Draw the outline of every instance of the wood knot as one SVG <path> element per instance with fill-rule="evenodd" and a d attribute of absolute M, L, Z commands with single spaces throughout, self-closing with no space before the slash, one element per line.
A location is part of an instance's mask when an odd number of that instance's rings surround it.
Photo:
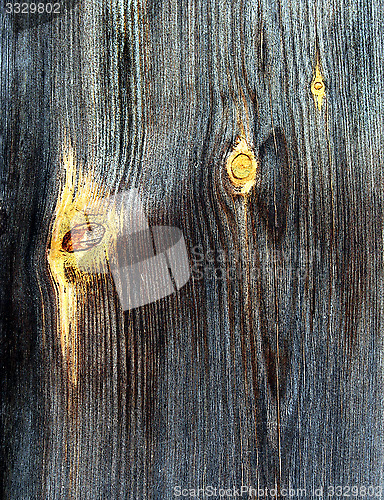
<path fill-rule="evenodd" d="M 62 241 L 62 250 L 71 253 L 79 251 L 84 251 L 94 247 L 100 243 L 105 233 L 104 227 L 100 224 L 87 222 L 86 224 L 78 224 L 65 234 Z"/>
<path fill-rule="evenodd" d="M 238 179 L 244 179 L 248 177 L 251 171 L 252 165 L 252 160 L 248 155 L 241 153 L 235 157 L 232 161 L 231 166 L 232 175 Z"/>
<path fill-rule="evenodd" d="M 238 140 L 232 152 L 227 159 L 226 166 L 227 172 L 230 180 L 233 185 L 238 190 L 240 194 L 247 194 L 255 184 L 259 166 L 252 149 L 248 145 L 245 139 L 243 138 Z"/>
<path fill-rule="evenodd" d="M 315 69 L 315 74 L 312 81 L 311 86 L 311 91 L 314 99 L 315 105 L 320 111 L 322 106 L 323 100 L 325 96 L 325 85 L 319 62 L 318 60 Z"/>

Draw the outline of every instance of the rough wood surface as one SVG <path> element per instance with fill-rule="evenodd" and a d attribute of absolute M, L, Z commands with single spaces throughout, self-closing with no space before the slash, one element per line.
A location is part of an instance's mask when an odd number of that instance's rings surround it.
<path fill-rule="evenodd" d="M 383 486 L 383 125 L 383 12 L 380 0 L 118 0 L 111 2 L 91 0 L 68 3 L 62 15 L 34 25 L 13 22 L 11 15 L 1 14 L 1 209 L 2 449 L 3 499 L 172 499 L 177 486 L 189 488 L 248 486 L 268 488 L 303 488 L 306 498 L 314 498 L 313 488 L 333 486 Z M 67 269 L 65 285 L 71 289 L 70 306 L 49 253 L 72 164 L 72 202 L 138 187 L 150 225 L 178 226 L 184 233 L 193 273 L 189 282 L 174 295 L 124 313 L 109 273 L 87 277 Z M 258 161 L 257 180 L 248 195 L 238 194 L 227 175 L 226 160 L 241 137 Z"/>

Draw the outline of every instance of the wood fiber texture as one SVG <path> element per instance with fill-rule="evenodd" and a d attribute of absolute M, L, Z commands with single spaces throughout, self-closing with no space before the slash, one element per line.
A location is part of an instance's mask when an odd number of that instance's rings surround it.
<path fill-rule="evenodd" d="M 306 498 L 315 498 L 313 489 L 327 486 L 383 485 L 383 125 L 383 12 L 381 0 L 112 0 L 86 0 L 64 4 L 62 15 L 39 23 L 19 23 L 3 12 L 1 20 L 1 143 L 0 232 L 1 250 L 2 486 L 4 499 L 174 499 L 175 488 L 240 487 L 278 488 L 303 488 Z M 60 317 L 65 322 L 60 295 L 48 258 L 58 201 L 65 188 L 65 152 L 74 151 L 75 191 L 96 186 L 105 194 L 138 188 L 150 225 L 176 226 L 183 231 L 192 270 L 191 280 L 175 294 L 124 313 L 110 273 L 91 277 L 65 271 L 73 294 L 71 328 L 77 360 L 72 367 L 60 345 Z M 242 136 L 259 160 L 257 181 L 247 196 L 238 195 L 227 177 L 226 159 Z M 320 110 L 310 90 L 317 64 L 324 79 L 325 96 Z"/>

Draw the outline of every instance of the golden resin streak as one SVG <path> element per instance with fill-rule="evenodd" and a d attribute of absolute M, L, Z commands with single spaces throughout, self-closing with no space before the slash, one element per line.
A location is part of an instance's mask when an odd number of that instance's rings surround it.
<path fill-rule="evenodd" d="M 315 69 L 315 73 L 311 85 L 311 90 L 314 100 L 315 104 L 320 112 L 321 110 L 322 104 L 325 97 L 325 85 L 323 76 L 321 70 L 319 60 L 318 58 Z"/>
<path fill-rule="evenodd" d="M 107 270 L 108 248 L 113 236 L 116 232 L 116 217 L 105 206 L 105 192 L 91 179 L 77 172 L 75 158 L 72 148 L 66 146 L 63 156 L 63 164 L 65 172 L 65 181 L 56 205 L 50 246 L 48 252 L 48 261 L 57 296 L 58 310 L 58 329 L 62 356 L 67 368 L 68 378 L 75 387 L 78 382 L 79 360 L 79 315 L 80 309 L 87 299 L 87 290 L 95 282 L 96 274 Z M 62 238 L 78 224 L 90 223 L 102 225 L 105 230 L 103 237 L 94 247 L 81 252 L 68 252 Z M 89 272 L 84 271 L 88 264 Z M 78 263 L 81 257 L 81 269 Z M 87 213 L 90 206 L 92 213 Z"/>
<path fill-rule="evenodd" d="M 250 191 L 255 184 L 258 171 L 258 163 L 252 150 L 246 141 L 244 137 L 237 139 L 236 144 L 226 162 L 226 167 L 229 178 L 236 189 L 238 190 L 239 194 L 245 195 L 250 192 Z"/>

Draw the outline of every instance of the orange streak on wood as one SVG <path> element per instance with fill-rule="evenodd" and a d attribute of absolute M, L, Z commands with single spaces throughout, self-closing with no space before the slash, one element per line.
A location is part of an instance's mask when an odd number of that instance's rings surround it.
<path fill-rule="evenodd" d="M 107 212 L 103 203 L 103 190 L 93 181 L 77 171 L 75 157 L 73 151 L 70 147 L 66 147 L 63 156 L 63 164 L 65 172 L 64 184 L 56 205 L 50 247 L 48 253 L 48 261 L 51 274 L 56 290 L 58 307 L 58 327 L 62 355 L 68 371 L 68 378 L 75 387 L 78 382 L 79 358 L 79 326 L 78 322 L 79 314 L 79 307 L 85 302 L 87 290 L 95 278 L 93 273 L 84 272 L 84 263 L 80 268 L 78 264 L 78 256 L 75 250 L 82 250 L 82 259 L 89 262 L 90 270 L 96 263 L 97 269 L 107 267 L 107 246 L 114 231 L 107 219 Z M 78 230 L 82 226 L 94 228 L 92 237 L 85 233 L 80 234 Z M 97 213 L 87 214 L 87 208 L 92 205 L 92 213 L 95 207 L 99 207 Z"/>

